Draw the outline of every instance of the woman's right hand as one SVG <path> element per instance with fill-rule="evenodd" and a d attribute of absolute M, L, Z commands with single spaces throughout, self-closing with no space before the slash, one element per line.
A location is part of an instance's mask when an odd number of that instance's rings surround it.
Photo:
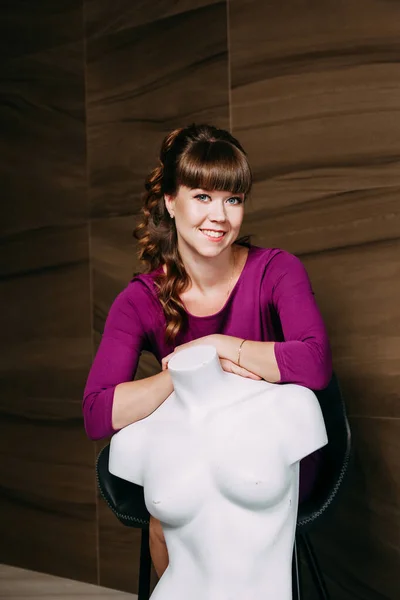
<path fill-rule="evenodd" d="M 261 377 L 249 371 L 233 362 L 228 359 L 220 358 L 220 362 L 222 367 L 224 371 L 236 374 L 241 376 L 255 380 L 262 380 Z"/>

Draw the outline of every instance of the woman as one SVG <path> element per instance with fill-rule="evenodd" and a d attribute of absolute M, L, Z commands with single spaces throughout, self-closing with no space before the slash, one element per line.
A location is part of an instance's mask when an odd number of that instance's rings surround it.
<path fill-rule="evenodd" d="M 239 142 L 226 131 L 207 125 L 191 126 L 170 132 L 163 141 L 160 153 L 160 163 L 147 178 L 141 221 L 133 233 L 139 244 L 139 258 L 147 265 L 146 273 L 136 276 L 114 301 L 106 321 L 103 336 L 86 384 L 83 408 L 87 436 L 94 440 L 108 437 L 120 429 L 151 414 L 174 391 L 167 364 L 172 354 L 192 345 L 208 343 L 214 344 L 224 370 L 246 377 L 277 383 L 296 383 L 315 390 L 328 386 L 332 370 L 328 336 L 305 269 L 298 258 L 284 250 L 258 247 L 251 244 L 248 237 L 238 239 L 244 213 L 244 206 L 251 189 L 252 179 L 247 157 Z M 150 518 L 150 551 L 157 575 L 161 577 L 169 562 L 160 522 Z M 314 453 L 301 462 L 300 501 L 304 500 L 311 490 L 319 467 L 319 453 Z M 133 381 L 142 349 L 152 352 L 163 367 L 161 372 L 145 379 Z"/>

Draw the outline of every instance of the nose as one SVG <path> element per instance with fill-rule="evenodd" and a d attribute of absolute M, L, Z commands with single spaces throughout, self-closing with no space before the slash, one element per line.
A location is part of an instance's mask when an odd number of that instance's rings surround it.
<path fill-rule="evenodd" d="M 220 223 L 226 221 L 226 217 L 225 206 L 224 202 L 213 202 L 208 206 L 210 206 L 209 217 L 210 221 Z"/>

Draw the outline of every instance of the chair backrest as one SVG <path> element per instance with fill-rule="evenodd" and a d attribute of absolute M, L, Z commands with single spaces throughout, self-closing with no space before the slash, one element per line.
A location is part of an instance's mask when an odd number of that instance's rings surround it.
<path fill-rule="evenodd" d="M 143 487 L 127 481 L 113 475 L 109 471 L 109 452 L 110 448 L 108 444 L 99 453 L 96 463 L 96 472 L 98 487 L 103 498 L 120 521 L 127 526 L 139 528 L 144 528 L 148 526 L 150 516 L 145 505 Z"/>
<path fill-rule="evenodd" d="M 314 489 L 310 497 L 300 505 L 297 522 L 297 533 L 304 532 L 312 526 L 316 519 L 322 518 L 333 505 L 347 473 L 351 457 L 351 434 L 344 401 L 336 375 L 334 373 L 329 384 L 324 390 L 314 391 L 319 401 L 324 419 L 328 437 L 328 443 L 322 450 L 323 463 Z"/>

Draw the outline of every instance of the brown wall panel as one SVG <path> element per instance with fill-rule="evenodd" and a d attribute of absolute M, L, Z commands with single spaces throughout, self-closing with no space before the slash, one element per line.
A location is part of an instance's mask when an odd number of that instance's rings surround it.
<path fill-rule="evenodd" d="M 123 287 L 128 284 L 138 263 L 135 255 L 136 251 L 132 234 L 134 226 L 134 216 L 110 218 L 92 220 L 90 237 L 91 243 L 91 253 L 92 281 L 94 293 L 93 320 L 93 326 L 95 334 L 100 336 L 103 330 L 105 319 L 111 304 Z"/>
<path fill-rule="evenodd" d="M 316 530 L 313 540 L 322 567 L 328 578 L 329 588 L 334 599 L 361 598 L 365 600 L 397 599 L 398 595 L 398 580 L 400 528 L 399 500 L 400 490 L 400 420 L 391 418 L 371 418 L 351 417 L 351 423 L 355 452 L 351 478 L 332 518 Z"/>
<path fill-rule="evenodd" d="M 141 534 L 141 529 L 135 528 L 127 527 L 120 523 L 101 497 L 99 496 L 98 514 L 100 531 L 100 536 L 99 540 L 100 546 L 99 566 L 100 584 L 103 586 L 137 594 L 138 590 Z M 97 450 L 102 446 L 101 442 L 96 444 Z"/>
<path fill-rule="evenodd" d="M 357 417 L 379 417 L 400 418 L 400 394 L 399 389 L 400 367 L 400 306 L 398 300 L 400 293 L 400 239 L 312 254 L 300 255 L 312 280 L 314 290 L 328 328 L 334 356 L 334 367 L 340 376 L 349 415 Z"/>
<path fill-rule="evenodd" d="M 116 33 L 122 30 L 133 26 L 137 27 L 145 24 L 163 20 L 169 17 L 192 11 L 197 11 L 204 7 L 214 5 L 218 3 L 216 0 L 180 0 L 173 2 L 169 2 L 166 0 L 154 0 L 154 2 L 148 2 L 148 0 L 135 0 L 135 3 L 130 0 L 115 0 L 112 2 L 109 0 L 85 0 L 86 30 L 86 35 L 89 37 L 95 36 L 99 37 L 103 35 Z"/>
<path fill-rule="evenodd" d="M 59 2 L 55 11 L 53 2 L 8 2 L 1 8 L 1 26 L 7 29 L 1 37 L 2 55 L 2 94 L 0 107 L 1 153 L 0 173 L 2 178 L 0 292 L 2 300 L 1 376 L 0 503 L 0 562 L 97 583 L 96 496 L 94 474 L 94 449 L 84 434 L 81 412 L 82 389 L 92 358 L 86 180 L 84 73 L 81 2 Z"/>
<path fill-rule="evenodd" d="M 229 100 L 226 2 L 190 1 L 174 4 L 167 2 L 150 3 L 102 2 L 85 4 L 87 47 L 87 104 L 89 192 L 91 211 L 91 256 L 92 260 L 94 349 L 98 345 L 110 305 L 116 296 L 128 283 L 134 270 L 140 270 L 131 234 L 135 223 L 133 217 L 139 210 L 146 174 L 156 166 L 161 140 L 171 129 L 193 122 L 209 122 L 229 128 Z M 101 500 L 99 508 L 100 580 L 102 585 L 137 592 L 139 539 L 138 532 L 125 531 L 115 518 L 109 515 Z M 136 378 L 148 377 L 161 369 L 150 353 L 142 353 Z M 104 440 L 96 445 L 99 452 Z"/>
<path fill-rule="evenodd" d="M 400 233 L 400 186 L 393 186 L 385 188 L 360 189 L 326 195 L 324 198 L 298 202 L 291 206 L 273 207 L 274 192 L 270 192 L 265 198 L 259 191 L 251 200 L 251 209 L 245 218 L 243 228 L 257 236 L 260 246 L 280 246 L 298 254 L 303 254 L 353 246 L 366 245 L 382 240 L 397 239 Z M 298 189 L 296 193 L 302 195 L 302 190 Z"/>
<path fill-rule="evenodd" d="M 252 211 L 248 218 L 248 228 L 257 234 L 265 245 L 281 245 L 295 252 L 309 252 L 400 236 L 400 178 L 399 159 L 400 153 L 398 108 L 400 104 L 400 77 L 395 57 L 398 50 L 400 8 L 384 2 L 363 2 L 363 20 L 358 19 L 355 1 L 340 5 L 326 1 L 308 8 L 306 4 L 280 5 L 258 1 L 242 2 L 231 0 L 230 5 L 230 47 L 232 94 L 232 127 L 250 154 L 255 177 Z M 347 27 L 338 26 L 341 18 Z"/>
<path fill-rule="evenodd" d="M 0 404 L 2 426 L 0 479 L 1 485 L 0 512 L 1 562 L 72 578 L 97 582 L 96 548 L 96 513 L 93 448 L 87 440 L 82 426 L 81 407 L 81 390 L 91 358 L 87 247 L 85 256 L 80 263 L 21 274 L 1 281 L 1 292 L 4 304 L 8 308 L 2 326 L 2 355 L 1 372 L 2 392 Z M 81 232 L 87 240 L 86 228 Z"/>
<path fill-rule="evenodd" d="M 82 42 L 82 0 L 39 0 L 30 1 L 22 0 L 3 0 L 1 4 L 0 35 L 0 52 L 2 60 L 39 52 L 74 42 Z"/>
<path fill-rule="evenodd" d="M 0 166 L 0 176 L 2 180 L 1 231 L 10 235 L 28 232 L 33 236 L 38 229 L 83 222 L 87 217 L 86 182 L 85 118 L 83 66 L 83 44 L 68 45 L 7 61 L 2 66 L 2 103 L 0 109 L 0 125 L 2 133 L 0 148 L 2 159 Z M 6 240 L 13 242 L 13 237 Z"/>
<path fill-rule="evenodd" d="M 87 40 L 87 110 L 91 213 L 93 217 L 120 216 L 137 212 L 146 174 L 156 165 L 161 139 L 172 129 L 194 121 L 210 121 L 229 127 L 227 46 L 226 31 L 226 3 L 217 3 L 139 26 L 126 20 L 125 27 L 115 33 L 89 36 Z M 206 28 L 208 35 L 200 35 Z"/>

